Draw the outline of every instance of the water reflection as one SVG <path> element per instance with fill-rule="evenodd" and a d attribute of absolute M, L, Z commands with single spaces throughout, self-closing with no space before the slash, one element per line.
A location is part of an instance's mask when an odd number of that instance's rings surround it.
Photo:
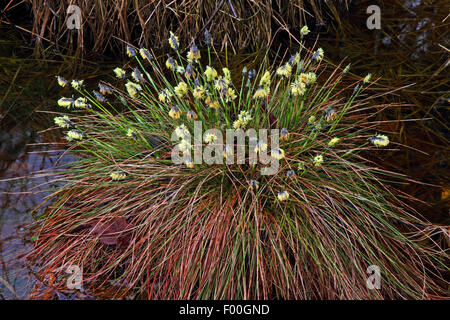
<path fill-rule="evenodd" d="M 44 140 L 43 136 L 30 126 L 18 125 L 13 127 L 3 126 L 0 130 L 0 299 L 26 298 L 31 290 L 36 280 L 33 276 L 33 267 L 26 261 L 25 256 L 32 248 L 30 237 L 26 232 L 24 227 L 33 222 L 32 212 L 44 199 L 51 192 L 43 190 L 52 186 L 51 177 L 46 175 L 40 175 L 36 177 L 31 177 L 32 173 L 42 170 L 52 171 L 61 153 L 51 151 L 55 149 L 53 142 L 57 142 L 56 135 L 53 141 Z"/>

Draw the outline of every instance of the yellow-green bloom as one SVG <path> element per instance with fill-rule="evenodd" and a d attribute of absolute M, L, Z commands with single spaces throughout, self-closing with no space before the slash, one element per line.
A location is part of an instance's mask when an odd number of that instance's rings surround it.
<path fill-rule="evenodd" d="M 212 98 L 208 96 L 205 100 L 205 102 L 209 108 L 217 109 L 219 108 L 219 104 L 218 102 L 211 99 Z"/>
<path fill-rule="evenodd" d="M 198 46 L 192 45 L 188 53 L 187 54 L 187 59 L 189 63 L 191 63 L 200 59 L 200 52 L 197 47 Z"/>
<path fill-rule="evenodd" d="M 128 93 L 132 98 L 136 98 L 141 90 L 142 90 L 142 87 L 138 84 L 134 83 L 130 81 L 128 81 L 125 85 L 126 88 Z"/>
<path fill-rule="evenodd" d="M 307 25 L 306 25 L 302 27 L 300 31 L 300 34 L 303 36 L 305 36 L 310 33 L 310 31 Z"/>
<path fill-rule="evenodd" d="M 177 64 L 173 58 L 172 56 L 169 56 L 167 60 L 166 61 L 166 67 L 170 70 L 176 70 L 177 68 Z"/>
<path fill-rule="evenodd" d="M 257 144 L 254 149 L 255 153 L 258 153 L 262 151 L 262 152 L 266 151 L 268 146 L 266 145 L 268 144 L 263 141 L 264 140 L 259 140 Z"/>
<path fill-rule="evenodd" d="M 160 102 L 166 103 L 170 102 L 172 96 L 173 96 L 172 92 L 168 89 L 167 88 L 165 89 L 159 93 L 158 98 Z"/>
<path fill-rule="evenodd" d="M 134 48 L 129 45 L 127 45 L 126 50 L 126 52 L 129 57 L 133 57 L 136 56 L 136 52 Z"/>
<path fill-rule="evenodd" d="M 315 83 L 316 79 L 316 74 L 313 72 L 310 72 L 306 73 L 301 73 L 298 78 L 299 80 L 299 81 L 303 82 L 307 85 L 311 85 Z"/>
<path fill-rule="evenodd" d="M 268 96 L 270 92 L 270 88 L 268 86 L 264 87 L 260 86 L 255 92 L 253 96 L 254 99 L 263 99 L 267 97 Z"/>
<path fill-rule="evenodd" d="M 336 137 L 332 138 L 328 143 L 328 146 L 331 147 L 335 146 L 340 140 L 340 138 Z"/>
<path fill-rule="evenodd" d="M 113 181 L 119 181 L 123 180 L 127 178 L 128 174 L 122 171 L 115 171 L 111 173 L 110 176 Z"/>
<path fill-rule="evenodd" d="M 143 59 L 148 59 L 146 60 L 151 61 L 152 59 L 152 57 L 150 53 L 147 49 L 144 48 L 140 48 L 139 52 L 140 54 Z"/>
<path fill-rule="evenodd" d="M 63 128 L 68 128 L 72 126 L 73 126 L 73 124 L 68 116 L 64 116 L 62 117 L 55 117 L 54 120 L 55 124 L 60 127 Z"/>
<path fill-rule="evenodd" d="M 122 69 L 118 67 L 113 70 L 117 78 L 119 78 L 124 79 L 126 74 L 125 70 Z"/>
<path fill-rule="evenodd" d="M 196 120 L 198 117 L 196 113 L 192 110 L 189 110 L 186 115 L 187 119 L 189 119 Z"/>
<path fill-rule="evenodd" d="M 377 147 L 384 147 L 388 145 L 389 145 L 390 142 L 388 137 L 385 135 L 377 135 L 373 137 L 372 137 L 369 139 L 371 143 L 372 143 Z"/>
<path fill-rule="evenodd" d="M 226 158 L 231 157 L 233 155 L 233 151 L 232 146 L 227 144 L 228 145 L 225 145 L 223 152 L 223 157 Z"/>
<path fill-rule="evenodd" d="M 180 151 L 184 153 L 185 152 L 186 152 L 192 149 L 192 145 L 186 140 L 183 139 L 178 145 Z"/>
<path fill-rule="evenodd" d="M 178 50 L 179 45 L 178 41 L 178 37 L 174 35 L 172 31 L 170 31 L 169 42 L 170 46 L 176 51 Z"/>
<path fill-rule="evenodd" d="M 318 155 L 314 157 L 313 160 L 313 164 L 316 166 L 320 166 L 323 162 L 324 160 L 322 155 Z"/>
<path fill-rule="evenodd" d="M 138 68 L 134 68 L 131 74 L 135 81 L 138 82 L 143 82 L 144 78 L 143 80 L 142 74 Z"/>
<path fill-rule="evenodd" d="M 249 183 L 250 188 L 253 189 L 257 190 L 259 187 L 259 182 L 256 180 L 250 180 Z"/>
<path fill-rule="evenodd" d="M 248 124 L 252 119 L 252 117 L 249 112 L 244 110 L 239 113 L 238 118 L 233 124 L 234 129 L 238 129 L 243 128 L 248 125 Z"/>
<path fill-rule="evenodd" d="M 279 201 L 286 201 L 289 197 L 290 196 L 288 192 L 286 191 L 282 191 L 278 193 L 277 197 Z"/>
<path fill-rule="evenodd" d="M 194 168 L 194 164 L 192 160 L 193 159 L 187 159 L 185 162 L 185 164 L 187 168 Z"/>
<path fill-rule="evenodd" d="M 204 138 L 205 143 L 212 143 L 216 141 L 217 140 L 217 136 L 216 135 L 211 133 L 207 133 Z"/>
<path fill-rule="evenodd" d="M 225 68 L 222 69 L 224 75 L 223 77 L 226 81 L 227 83 L 231 82 L 231 73 L 229 69 L 225 67 Z"/>
<path fill-rule="evenodd" d="M 112 89 L 108 86 L 104 84 L 99 83 L 98 85 L 100 93 L 104 95 L 106 94 L 110 94 L 112 93 Z"/>
<path fill-rule="evenodd" d="M 61 97 L 57 102 L 58 105 L 62 107 L 69 108 L 73 106 L 74 100 L 71 98 Z"/>
<path fill-rule="evenodd" d="M 57 76 L 57 80 L 58 84 L 62 87 L 64 87 L 70 83 L 64 78 L 60 76 Z"/>
<path fill-rule="evenodd" d="M 176 127 L 174 133 L 175 131 L 175 135 L 179 138 L 183 138 L 182 139 L 186 137 L 190 136 L 190 133 L 186 126 L 184 124 L 180 124 L 182 125 Z"/>
<path fill-rule="evenodd" d="M 174 119 L 179 119 L 181 117 L 182 113 L 182 112 L 178 107 L 174 106 L 173 106 L 169 112 L 169 116 Z"/>
<path fill-rule="evenodd" d="M 72 80 L 71 84 L 74 89 L 80 90 L 82 89 L 84 80 Z"/>
<path fill-rule="evenodd" d="M 312 57 L 312 61 L 313 60 L 321 61 L 323 59 L 324 55 L 324 50 L 322 48 L 318 48 L 318 49 L 314 54 Z"/>
<path fill-rule="evenodd" d="M 295 96 L 303 96 L 306 91 L 306 84 L 298 79 L 292 83 L 290 89 L 292 95 Z"/>
<path fill-rule="evenodd" d="M 367 74 L 363 81 L 364 84 L 367 84 L 370 80 L 372 76 L 370 72 L 369 74 Z"/>
<path fill-rule="evenodd" d="M 279 148 L 275 148 L 277 149 L 272 149 L 271 154 L 272 157 L 278 160 L 280 160 L 284 158 L 285 157 L 285 153 L 283 149 Z"/>
<path fill-rule="evenodd" d="M 289 133 L 287 129 L 283 127 L 280 131 L 280 139 L 283 140 L 288 138 L 289 134 Z"/>
<path fill-rule="evenodd" d="M 207 81 L 213 81 L 218 75 L 217 71 L 213 68 L 209 66 L 207 66 L 205 71 L 204 73 L 207 79 Z"/>
<path fill-rule="evenodd" d="M 82 97 L 77 98 L 74 102 L 74 107 L 79 108 L 87 108 L 91 106 L 87 103 L 87 99 Z"/>
<path fill-rule="evenodd" d="M 263 87 L 267 87 L 270 86 L 271 81 L 270 76 L 270 75 L 269 71 L 266 71 L 261 78 L 260 81 L 259 85 Z"/>
<path fill-rule="evenodd" d="M 186 83 L 184 82 L 180 82 L 174 89 L 175 94 L 180 98 L 181 98 L 186 95 L 188 91 L 188 87 Z"/>
<path fill-rule="evenodd" d="M 280 76 L 286 77 L 286 78 L 290 77 L 292 70 L 292 66 L 288 63 L 284 65 L 279 67 L 276 72 L 277 75 Z"/>
<path fill-rule="evenodd" d="M 193 96 L 198 99 L 203 99 L 205 91 L 204 87 L 200 85 L 198 86 L 196 86 L 193 91 Z"/>
<path fill-rule="evenodd" d="M 67 134 L 66 138 L 68 141 L 77 140 L 82 140 L 84 136 L 84 133 L 79 130 L 74 129 L 67 132 Z"/>
<path fill-rule="evenodd" d="M 344 74 L 348 72 L 350 69 L 351 64 L 350 63 L 344 68 L 343 72 Z"/>
<path fill-rule="evenodd" d="M 330 122 L 336 119 L 337 118 L 337 114 L 335 110 L 333 109 L 330 110 L 326 113 L 325 118 L 327 122 Z"/>
<path fill-rule="evenodd" d="M 300 161 L 297 166 L 297 169 L 300 171 L 302 171 L 306 169 L 305 163 L 304 161 Z"/>
<path fill-rule="evenodd" d="M 228 102 L 233 100 L 237 98 L 237 96 L 234 89 L 230 87 L 229 86 L 225 94 L 226 100 Z"/>

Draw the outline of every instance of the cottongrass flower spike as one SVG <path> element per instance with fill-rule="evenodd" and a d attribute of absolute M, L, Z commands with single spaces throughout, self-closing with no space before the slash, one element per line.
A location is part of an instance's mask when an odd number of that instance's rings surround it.
<path fill-rule="evenodd" d="M 75 99 L 63 97 L 57 101 L 58 106 L 64 107 L 65 108 L 69 108 L 73 106 L 74 100 Z"/>
<path fill-rule="evenodd" d="M 127 55 L 131 58 L 131 57 L 135 57 L 136 56 L 136 52 L 134 48 L 132 46 L 128 45 L 127 44 L 126 51 Z"/>
<path fill-rule="evenodd" d="M 306 25 L 302 27 L 300 31 L 300 33 L 302 37 L 305 36 L 310 33 L 310 31 L 307 25 Z"/>
<path fill-rule="evenodd" d="M 187 127 L 183 124 L 179 125 L 181 126 L 176 127 L 174 132 L 177 137 L 183 139 L 186 137 L 190 137 L 190 133 Z"/>
<path fill-rule="evenodd" d="M 142 87 L 138 84 L 134 83 L 130 81 L 128 81 L 125 85 L 126 88 L 128 93 L 132 98 L 136 98 L 139 94 L 139 93 L 142 89 Z"/>
<path fill-rule="evenodd" d="M 82 140 L 84 136 L 84 133 L 79 130 L 75 129 L 68 131 L 67 134 L 66 139 L 69 141 L 77 140 L 78 141 Z"/>
<path fill-rule="evenodd" d="M 171 97 L 173 96 L 172 92 L 168 89 L 167 88 L 165 89 L 159 93 L 158 98 L 160 102 L 167 103 L 171 101 Z"/>
<path fill-rule="evenodd" d="M 56 117 L 54 118 L 54 122 L 58 127 L 63 128 L 68 128 L 73 126 L 73 123 L 67 115 L 60 117 Z"/>
<path fill-rule="evenodd" d="M 316 166 L 320 166 L 323 162 L 324 160 L 322 155 L 318 155 L 314 157 L 313 160 L 313 164 Z"/>
<path fill-rule="evenodd" d="M 194 164 L 192 160 L 192 158 L 191 160 L 190 158 L 186 160 L 185 163 L 186 167 L 189 168 L 194 168 Z"/>
<path fill-rule="evenodd" d="M 218 74 L 216 70 L 210 66 L 207 66 L 205 71 L 204 73 L 208 82 L 213 81 L 216 77 L 217 79 Z"/>
<path fill-rule="evenodd" d="M 179 47 L 178 38 L 178 37 L 174 35 L 172 31 L 170 31 L 169 42 L 170 45 L 172 49 L 175 49 L 173 50 L 177 51 Z"/>
<path fill-rule="evenodd" d="M 370 142 L 377 147 L 386 147 L 390 142 L 388 136 L 384 135 L 376 135 L 373 137 L 369 138 Z"/>
<path fill-rule="evenodd" d="M 200 52 L 197 46 L 196 45 L 192 45 L 190 48 L 190 49 L 187 54 L 187 59 L 189 63 L 197 62 L 200 58 L 201 57 Z"/>
<path fill-rule="evenodd" d="M 289 135 L 289 130 L 288 132 L 287 128 L 283 127 L 280 131 L 280 139 L 283 140 L 287 139 Z"/>
<path fill-rule="evenodd" d="M 314 60 L 321 61 L 323 59 L 324 55 L 324 50 L 322 48 L 318 48 L 318 49 L 313 55 L 311 59 Z"/>
<path fill-rule="evenodd" d="M 348 73 L 349 69 L 350 71 L 351 63 L 350 63 L 344 68 L 343 73 L 344 74 Z"/>
<path fill-rule="evenodd" d="M 191 120 L 195 120 L 199 118 L 198 117 L 196 113 L 192 110 L 189 110 L 186 115 L 187 119 Z"/>
<path fill-rule="evenodd" d="M 181 117 L 182 113 L 182 112 L 177 106 L 173 106 L 169 112 L 169 116 L 174 119 L 179 119 Z"/>
<path fill-rule="evenodd" d="M 182 97 L 186 95 L 188 91 L 188 87 L 186 83 L 184 82 L 180 82 L 174 89 L 175 94 L 181 99 Z"/>
<path fill-rule="evenodd" d="M 168 59 L 166 61 L 166 66 L 169 70 L 176 71 L 177 69 L 177 64 L 173 58 L 172 56 L 168 56 Z"/>
<path fill-rule="evenodd" d="M 107 94 L 112 94 L 112 88 L 104 84 L 100 83 L 98 85 L 100 93 L 104 95 Z"/>
<path fill-rule="evenodd" d="M 250 189 L 257 190 L 259 187 L 259 182 L 257 180 L 253 180 L 253 179 L 249 181 Z"/>
<path fill-rule="evenodd" d="M 71 84 L 74 89 L 78 90 L 82 90 L 83 86 L 83 84 L 84 80 L 72 80 Z"/>
<path fill-rule="evenodd" d="M 134 139 L 137 139 L 138 137 L 135 131 L 130 128 L 128 128 L 127 133 L 127 135 L 126 133 L 127 137 L 130 137 Z"/>
<path fill-rule="evenodd" d="M 279 201 L 284 201 L 288 200 L 289 196 L 289 193 L 286 191 L 281 191 L 280 193 L 279 191 L 277 197 Z"/>
<path fill-rule="evenodd" d="M 329 148 L 330 147 L 334 147 L 340 140 L 340 139 L 341 138 L 336 137 L 332 138 L 328 143 Z"/>
<path fill-rule="evenodd" d="M 276 148 L 271 150 L 271 156 L 276 159 L 279 160 L 283 159 L 285 157 L 285 153 L 283 149 L 279 148 Z"/>
<path fill-rule="evenodd" d="M 270 93 L 270 89 L 267 85 L 266 87 L 260 86 L 255 92 L 253 96 L 254 99 L 262 99 L 267 98 Z"/>
<path fill-rule="evenodd" d="M 152 55 L 150 53 L 147 49 L 143 48 L 140 48 L 139 52 L 142 58 L 147 60 L 150 61 L 153 59 Z"/>
<path fill-rule="evenodd" d="M 142 76 L 142 74 L 138 68 L 136 68 L 138 67 L 134 68 L 131 74 L 133 78 L 136 82 L 143 82 L 144 80 Z"/>
<path fill-rule="evenodd" d="M 115 74 L 117 78 L 124 79 L 126 76 L 126 72 L 122 68 L 116 67 L 113 71 Z"/>
<path fill-rule="evenodd" d="M 217 136 L 216 135 L 211 133 L 207 133 L 204 138 L 205 143 L 209 143 L 208 144 L 215 142 L 217 140 Z"/>
<path fill-rule="evenodd" d="M 122 171 L 115 171 L 111 173 L 110 176 L 113 181 L 121 181 L 126 179 L 128 175 L 128 174 Z"/>
<path fill-rule="evenodd" d="M 98 100 L 100 102 L 106 102 L 107 100 L 101 93 L 95 90 L 92 91 L 97 101 Z"/>
<path fill-rule="evenodd" d="M 294 96 L 301 96 L 305 94 L 306 90 L 306 85 L 302 80 L 301 82 L 298 78 L 291 84 L 290 89 L 290 93 Z"/>
<path fill-rule="evenodd" d="M 206 44 L 208 48 L 212 47 L 213 43 L 213 40 L 211 35 L 209 31 L 206 29 L 204 33 L 205 39 Z"/>
<path fill-rule="evenodd" d="M 291 178 L 295 176 L 295 171 L 291 169 L 289 170 L 287 170 L 286 173 L 286 177 Z"/>
<path fill-rule="evenodd" d="M 79 108 L 89 108 L 91 107 L 90 104 L 87 103 L 87 99 L 83 97 L 78 97 L 74 102 L 74 107 Z"/>
<path fill-rule="evenodd" d="M 60 76 L 56 76 L 58 84 L 59 85 L 62 87 L 64 87 L 68 85 L 69 83 L 69 81 L 68 81 L 64 78 Z"/>
<path fill-rule="evenodd" d="M 281 66 L 277 69 L 276 74 L 279 76 L 286 77 L 286 78 L 290 77 L 292 70 L 292 66 L 288 63 L 284 64 L 286 65 Z"/>

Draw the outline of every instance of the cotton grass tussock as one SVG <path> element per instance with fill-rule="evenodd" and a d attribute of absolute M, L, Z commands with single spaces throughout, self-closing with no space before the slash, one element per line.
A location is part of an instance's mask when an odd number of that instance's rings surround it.
<path fill-rule="evenodd" d="M 441 273 L 449 269 L 445 264 L 446 254 L 427 234 L 439 232 L 439 227 L 421 220 L 416 212 L 401 201 L 393 186 L 385 179 L 405 181 L 403 176 L 378 167 L 368 158 L 389 144 L 389 134 L 376 134 L 378 123 L 372 120 L 382 106 L 371 106 L 359 97 L 365 86 L 360 86 L 355 93 L 341 88 L 343 73 L 322 61 L 323 51 L 311 56 L 301 51 L 291 60 L 279 64 L 292 66 L 291 77 L 271 76 L 272 65 L 263 62 L 258 70 L 246 72 L 240 83 L 233 83 L 233 72 L 225 68 L 221 76 L 211 67 L 203 67 L 201 58 L 191 66 L 196 78 L 186 79 L 185 73 L 176 73 L 176 67 L 185 69 L 190 62 L 178 53 L 179 65 L 172 59 L 169 64 L 171 71 L 161 70 L 155 59 L 145 59 L 141 54 L 132 56 L 129 66 L 151 76 L 152 81 L 137 83 L 125 80 L 113 87 L 107 103 L 97 100 L 84 90 L 86 102 L 93 108 L 76 109 L 69 117 L 74 127 L 66 133 L 71 142 L 66 145 L 79 159 L 58 172 L 56 180 L 66 182 L 55 190 L 52 207 L 40 217 L 33 231 L 38 235 L 33 255 L 42 262 L 42 273 L 52 272 L 75 260 L 89 276 L 82 285 L 88 287 L 118 279 L 127 284 L 115 292 L 115 298 L 135 294 L 138 298 L 159 299 L 356 299 L 432 298 L 446 296 L 446 283 Z M 383 281 L 381 290 L 367 290 L 367 268 L 370 264 L 380 266 Z M 255 130 L 256 135 L 225 144 L 219 139 L 227 129 Z M 269 176 L 267 162 L 248 163 L 251 151 L 279 164 Z M 195 152 L 214 149 L 215 163 L 196 160 Z M 113 222 L 120 225 L 118 232 L 105 236 L 97 232 L 100 224 L 105 231 Z M 260 129 L 279 130 L 279 144 L 271 134 L 266 141 L 259 133 Z M 194 140 L 194 118 L 201 123 L 203 130 L 200 139 Z M 172 33 L 169 40 L 174 50 L 179 50 L 178 38 Z M 260 86 L 269 93 L 262 98 L 253 98 Z M 244 163 L 235 161 L 242 147 L 246 148 Z M 183 158 L 177 164 L 171 160 L 172 152 Z M 62 278 L 52 286 L 66 288 Z M 204 87 L 201 99 L 195 88 Z M 63 105 L 71 106 L 73 101 L 62 100 Z M 297 83 L 298 90 L 292 90 L 292 83 Z M 122 171 L 111 168 L 126 168 L 126 176 Z"/>

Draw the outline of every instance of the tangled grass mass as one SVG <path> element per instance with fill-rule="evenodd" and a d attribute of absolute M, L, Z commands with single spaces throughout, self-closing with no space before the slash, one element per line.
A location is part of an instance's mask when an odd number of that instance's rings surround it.
<path fill-rule="evenodd" d="M 119 84 L 100 83 L 97 90 L 89 90 L 82 81 L 57 78 L 66 96 L 57 101 L 62 110 L 55 120 L 55 125 L 66 132 L 68 150 L 77 156 L 77 161 L 61 168 L 56 179 L 65 183 L 52 193 L 53 203 L 33 227 L 37 238 L 33 255 L 41 260 L 43 276 L 68 265 L 80 265 L 83 270 L 83 287 L 90 288 L 104 285 L 108 280 L 118 284 L 113 296 L 120 297 L 132 293 L 141 299 L 418 299 L 443 297 L 447 284 L 443 278 L 448 257 L 432 235 L 442 231 L 436 226 L 422 220 L 414 209 L 405 204 L 393 186 L 408 178 L 377 166 L 372 156 L 393 145 L 390 133 L 380 131 L 374 116 L 390 106 L 373 104 L 362 93 L 371 82 L 370 74 L 350 87 L 342 85 L 350 66 L 333 68 L 324 61 L 324 51 L 320 48 L 313 52 L 303 48 L 284 63 L 277 67 L 266 60 L 257 71 L 243 68 L 241 75 L 232 74 L 211 52 L 212 35 L 206 32 L 207 49 L 201 51 L 194 45 L 183 51 L 176 34 L 170 33 L 169 43 L 173 50 L 162 65 L 147 49 L 128 46 L 129 66 L 114 69 Z M 280 146 L 258 141 L 254 152 L 268 151 L 280 165 L 275 175 L 262 175 L 263 164 L 231 163 L 198 164 L 188 157 L 183 164 L 172 163 L 171 152 L 176 145 L 184 152 L 192 151 L 196 146 L 184 138 L 193 133 L 194 121 L 200 121 L 204 130 L 213 129 L 221 133 L 228 129 L 280 129 Z M 208 133 L 203 136 L 200 148 L 215 144 L 221 151 L 218 156 L 225 160 L 235 156 L 236 146 L 218 145 L 218 135 Z M 367 286 L 368 266 L 380 267 L 381 287 L 374 290 Z M 52 286 L 64 286 L 66 278 L 58 276 Z M 171 138 L 173 133 L 180 139 L 176 142 Z M 72 89 L 78 97 L 70 97 Z M 309 29 L 302 28 L 304 37 Z"/>

